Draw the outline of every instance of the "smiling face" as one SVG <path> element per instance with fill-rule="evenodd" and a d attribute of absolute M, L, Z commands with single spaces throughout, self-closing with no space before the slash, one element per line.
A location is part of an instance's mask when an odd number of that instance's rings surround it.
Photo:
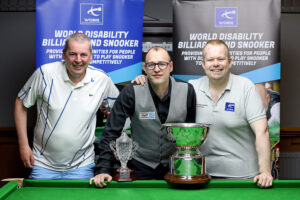
<path fill-rule="evenodd" d="M 146 73 L 151 85 L 155 85 L 157 86 L 163 84 L 168 84 L 169 82 L 170 73 L 172 72 L 173 68 L 173 64 L 166 50 L 162 48 L 153 48 L 147 53 L 145 61 L 146 63 L 144 66 L 144 70 Z M 158 64 L 155 65 L 153 69 L 151 69 L 147 67 L 147 62 L 148 64 L 152 63 L 168 63 L 166 67 L 163 69 L 160 68 Z"/>
<path fill-rule="evenodd" d="M 210 81 L 215 81 L 221 83 L 227 83 L 228 78 L 229 80 L 230 69 L 232 65 L 232 60 L 229 56 L 228 50 L 224 44 L 217 44 L 211 43 L 213 44 L 207 44 L 204 49 L 203 52 L 204 57 L 203 58 L 202 62 L 202 66 L 205 71 L 206 74 Z"/>
<path fill-rule="evenodd" d="M 65 63 L 67 70 L 68 75 L 71 81 L 76 84 L 77 83 L 81 81 L 84 77 L 86 72 L 86 70 L 89 64 L 92 59 L 92 54 L 90 49 L 90 45 L 89 41 L 85 40 L 79 40 L 71 39 L 68 44 L 68 48 L 63 50 L 63 58 L 65 61 Z"/>

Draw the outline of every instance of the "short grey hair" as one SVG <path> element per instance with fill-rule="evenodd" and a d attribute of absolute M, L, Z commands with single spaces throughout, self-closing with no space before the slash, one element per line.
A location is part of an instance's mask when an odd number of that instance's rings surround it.
<path fill-rule="evenodd" d="M 74 33 L 72 34 L 66 39 L 65 44 L 63 51 L 67 51 L 69 47 L 69 44 L 70 40 L 74 40 L 80 42 L 88 41 L 89 43 L 89 49 L 92 53 L 92 47 L 90 38 L 86 35 L 82 33 L 77 32 L 79 33 Z"/>

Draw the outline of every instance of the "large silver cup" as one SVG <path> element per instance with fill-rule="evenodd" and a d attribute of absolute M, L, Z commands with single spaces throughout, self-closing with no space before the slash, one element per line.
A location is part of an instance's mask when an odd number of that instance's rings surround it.
<path fill-rule="evenodd" d="M 205 124 L 197 123 L 167 123 L 162 125 L 166 127 L 171 141 L 176 143 L 177 150 L 175 154 L 170 156 L 170 172 L 165 175 L 165 180 L 173 186 L 202 186 L 209 182 L 210 178 L 205 172 L 205 156 L 200 153 L 199 148 L 204 142 L 208 135 L 209 125 Z"/>

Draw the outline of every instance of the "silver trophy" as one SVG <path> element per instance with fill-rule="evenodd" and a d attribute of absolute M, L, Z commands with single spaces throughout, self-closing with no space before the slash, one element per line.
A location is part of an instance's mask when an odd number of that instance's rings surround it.
<path fill-rule="evenodd" d="M 209 129 L 209 124 L 193 123 L 167 123 L 162 125 L 167 127 L 169 137 L 172 142 L 176 143 L 177 151 L 175 154 L 170 156 L 170 172 L 165 175 L 165 180 L 173 187 L 182 187 L 186 188 L 191 187 L 202 187 L 210 181 L 210 177 L 206 174 L 205 169 L 205 156 L 199 151 L 199 147 L 203 144 L 206 139 L 208 135 Z"/>
<path fill-rule="evenodd" d="M 121 165 L 121 167 L 116 170 L 113 177 L 113 180 L 121 182 L 124 181 L 132 181 L 136 179 L 134 173 L 134 171 L 128 168 L 127 165 L 128 160 L 131 160 L 134 153 L 137 149 L 138 148 L 138 144 L 129 137 L 128 136 L 125 130 L 123 130 L 121 136 L 114 141 L 111 142 L 110 145 L 111 150 L 113 151 L 116 158 L 116 159 L 120 161 Z"/>

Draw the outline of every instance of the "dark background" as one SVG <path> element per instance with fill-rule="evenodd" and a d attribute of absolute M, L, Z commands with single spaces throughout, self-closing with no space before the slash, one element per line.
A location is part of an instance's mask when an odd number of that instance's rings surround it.
<path fill-rule="evenodd" d="M 24 176 L 24 169 L 18 155 L 18 146 L 13 117 L 14 102 L 18 92 L 36 68 L 35 63 L 35 0 L 0 0 L 0 70 L 1 68 L 0 87 L 1 95 L 0 104 L 0 178 Z M 300 178 L 300 106 L 298 107 L 300 100 L 300 86 L 299 81 L 300 72 L 300 1 L 292 0 L 282 0 L 281 23 L 281 45 L 280 49 L 282 66 L 280 86 L 281 100 L 281 144 L 280 148 L 281 156 L 281 169 L 280 178 Z M 144 19 L 144 42 L 161 43 L 172 44 L 172 0 L 145 0 Z M 35 113 L 33 108 L 28 120 L 29 131 L 32 135 L 32 128 L 35 122 Z"/>
<path fill-rule="evenodd" d="M 18 92 L 35 69 L 35 1 L 26 0 L 28 1 L 1 0 L 0 3 L 0 64 L 1 68 L 0 89 L 2 94 L 0 100 L 0 127 L 14 127 L 13 113 L 14 101 Z M 281 102 L 281 127 L 300 127 L 300 107 L 297 106 L 300 101 L 300 85 L 298 82 L 300 69 L 299 65 L 300 47 L 300 1 L 282 1 L 281 32 L 281 52 L 282 76 L 280 84 Z M 172 0 L 145 0 L 145 8 L 144 13 L 145 17 L 144 32 L 144 42 L 148 41 L 155 42 L 172 42 Z M 34 126 L 34 114 L 31 114 L 29 121 L 29 126 Z"/>

